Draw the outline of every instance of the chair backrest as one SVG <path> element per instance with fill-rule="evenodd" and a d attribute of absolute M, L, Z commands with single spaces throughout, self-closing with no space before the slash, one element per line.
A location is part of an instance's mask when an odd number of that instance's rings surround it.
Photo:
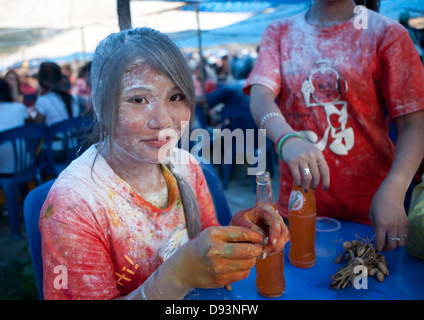
<path fill-rule="evenodd" d="M 84 141 L 89 129 L 89 120 L 85 117 L 78 117 L 74 118 L 71 118 L 54 124 L 47 128 L 46 133 L 46 171 L 55 175 L 57 175 L 64 169 L 78 156 L 78 152 L 85 151 L 80 148 L 84 145 Z M 60 159 L 55 158 L 55 150 L 59 150 L 61 155 Z"/>
<path fill-rule="evenodd" d="M 43 140 L 45 136 L 45 126 L 41 124 L 27 124 L 22 126 L 5 131 L 0 132 L 0 145 L 2 149 L 1 152 L 6 153 L 11 152 L 10 158 L 13 163 L 13 175 L 17 177 L 23 175 L 25 180 L 29 175 L 34 176 L 36 172 L 38 163 L 37 163 Z M 8 148 L 10 149 L 3 149 Z"/>
<path fill-rule="evenodd" d="M 208 185 L 209 190 L 211 194 L 215 209 L 217 217 L 219 223 L 224 226 L 228 226 L 232 218 L 231 210 L 230 210 L 221 181 L 217 173 L 211 163 L 210 163 L 205 159 L 199 156 L 195 156 L 201 167 Z"/>
<path fill-rule="evenodd" d="M 38 225 L 41 208 L 55 179 L 53 179 L 46 182 L 29 192 L 25 198 L 23 207 L 25 224 L 33 262 L 38 292 L 40 299 L 43 299 L 43 270 L 41 254 L 41 236 Z"/>

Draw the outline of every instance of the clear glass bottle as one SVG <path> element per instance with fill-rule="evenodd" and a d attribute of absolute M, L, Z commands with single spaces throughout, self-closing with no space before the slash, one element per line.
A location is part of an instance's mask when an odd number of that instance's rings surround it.
<path fill-rule="evenodd" d="M 259 294 L 265 297 L 273 298 L 281 296 L 285 291 L 284 262 L 284 250 L 272 256 L 265 257 L 265 259 L 257 259 L 256 264 L 256 275 L 257 273 L 256 282 L 257 290 Z M 268 204 L 272 206 L 276 209 L 276 205 L 274 198 L 271 184 L 271 180 L 269 172 L 257 173 L 256 180 L 257 184 L 256 205 L 264 204 Z M 266 226 L 260 226 L 267 231 Z"/>
<path fill-rule="evenodd" d="M 313 266 L 316 260 L 315 247 L 316 204 L 314 194 L 311 188 L 306 193 L 300 188 L 295 185 L 293 185 L 289 200 L 289 226 L 290 238 L 289 259 L 291 264 L 296 267 L 303 268 L 309 268 Z"/>

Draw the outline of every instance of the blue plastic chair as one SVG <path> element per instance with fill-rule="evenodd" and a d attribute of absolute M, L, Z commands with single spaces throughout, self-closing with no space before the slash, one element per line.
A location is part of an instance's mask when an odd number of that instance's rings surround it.
<path fill-rule="evenodd" d="M 45 144 L 46 148 L 46 165 L 43 169 L 43 173 L 50 174 L 57 176 L 81 153 L 86 149 L 85 141 L 84 141 L 90 129 L 90 123 L 91 119 L 88 117 L 78 117 L 74 118 L 70 118 L 47 127 L 46 134 L 46 140 Z M 60 159 L 55 158 L 55 151 L 53 145 L 59 149 Z"/>
<path fill-rule="evenodd" d="M 13 152 L 9 155 L 14 162 L 14 166 L 13 173 L 0 173 L 0 187 L 3 191 L 5 195 L 11 229 L 13 238 L 18 239 L 21 237 L 20 218 L 20 207 L 18 199 L 18 188 L 26 184 L 31 181 L 35 181 L 37 185 L 42 183 L 40 174 L 39 155 L 45 134 L 45 126 L 40 124 L 28 124 L 23 126 L 0 132 L 0 145 L 11 145 Z"/>
<path fill-rule="evenodd" d="M 55 181 L 55 178 L 46 182 L 29 192 L 24 201 L 24 207 L 23 207 L 25 223 L 33 263 L 38 291 L 39 296 L 42 301 L 43 298 L 43 271 L 41 253 L 41 236 L 38 225 L 41 209 L 51 187 Z"/>
<path fill-rule="evenodd" d="M 195 156 L 201 167 L 208 185 L 209 190 L 211 194 L 214 205 L 215 210 L 217 217 L 219 223 L 224 226 L 228 226 L 231 221 L 232 216 L 225 194 L 222 184 L 217 173 L 212 165 L 205 159 L 199 156 Z"/>

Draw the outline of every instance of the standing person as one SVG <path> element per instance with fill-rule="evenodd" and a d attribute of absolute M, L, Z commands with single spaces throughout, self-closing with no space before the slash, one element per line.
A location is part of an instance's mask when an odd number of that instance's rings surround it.
<path fill-rule="evenodd" d="M 98 143 L 94 144 L 62 172 L 52 187 L 41 211 L 40 220 L 44 282 L 44 297 L 52 299 L 182 299 L 190 289 L 197 287 L 209 288 L 222 286 L 247 277 L 258 256 L 265 250 L 272 254 L 282 250 L 288 237 L 288 232 L 281 217 L 268 205 L 236 213 L 229 227 L 219 227 L 212 202 L 201 167 L 188 152 L 174 147 L 194 115 L 195 100 L 193 83 L 187 63 L 179 48 L 164 34 L 149 28 L 137 28 L 112 34 L 100 42 L 93 56 L 91 76 L 92 82 L 92 101 L 97 121 Z M 57 276 L 54 270 L 59 265 L 67 269 L 66 289 L 54 284 Z M 266 235 L 256 224 L 262 219 L 270 226 L 269 243 L 263 249 L 260 244 Z"/>
<path fill-rule="evenodd" d="M 355 221 L 372 225 L 376 234 L 376 246 L 378 250 L 390 250 L 405 244 L 407 233 L 407 219 L 403 204 L 406 191 L 423 157 L 424 149 L 424 72 L 417 53 L 407 31 L 398 23 L 364 7 L 355 14 L 355 2 L 351 0 L 315 0 L 311 8 L 305 12 L 271 23 L 264 33 L 260 46 L 259 57 L 244 89 L 251 97 L 251 109 L 257 124 L 267 130 L 267 135 L 274 141 L 280 156 L 281 181 L 277 208 L 286 217 L 288 213 L 287 205 L 292 182 L 306 190 L 310 187 L 315 190 L 318 214 Z M 399 132 L 396 149 L 387 136 L 388 130 L 383 110 L 383 101 L 390 117 L 396 122 Z M 375 1 L 367 1 L 368 5 L 376 5 Z"/>
<path fill-rule="evenodd" d="M 35 106 L 37 113 L 35 120 L 35 122 L 44 123 L 48 126 L 72 117 L 77 117 L 79 114 L 79 106 L 76 98 L 69 94 L 70 86 L 69 79 L 61 73 L 61 69 L 56 63 L 50 62 L 45 62 L 40 65 L 39 72 L 37 77 L 42 91 L 40 96 L 36 99 Z"/>

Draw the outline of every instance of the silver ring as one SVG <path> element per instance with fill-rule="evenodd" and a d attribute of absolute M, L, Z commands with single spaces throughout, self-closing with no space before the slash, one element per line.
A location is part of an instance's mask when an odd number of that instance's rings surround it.
<path fill-rule="evenodd" d="M 310 174 L 310 170 L 309 167 L 307 167 L 303 169 L 303 175 L 306 176 Z"/>
<path fill-rule="evenodd" d="M 389 238 L 390 240 L 395 241 L 400 241 L 402 240 L 398 237 L 393 237 L 395 238 Z"/>

